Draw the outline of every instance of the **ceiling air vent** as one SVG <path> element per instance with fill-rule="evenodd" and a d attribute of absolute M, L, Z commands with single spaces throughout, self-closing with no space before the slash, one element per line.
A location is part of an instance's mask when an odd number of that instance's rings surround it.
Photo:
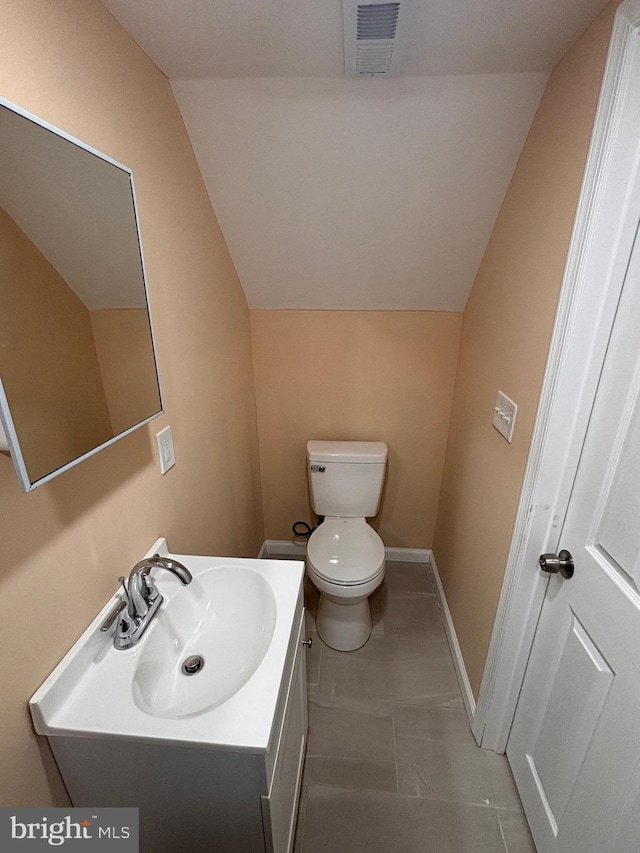
<path fill-rule="evenodd" d="M 345 74 L 349 77 L 386 77 L 398 74 L 402 33 L 406 30 L 405 9 L 410 0 L 399 2 L 375 2 L 359 3 L 355 0 L 343 0 L 344 37 L 345 41 Z"/>

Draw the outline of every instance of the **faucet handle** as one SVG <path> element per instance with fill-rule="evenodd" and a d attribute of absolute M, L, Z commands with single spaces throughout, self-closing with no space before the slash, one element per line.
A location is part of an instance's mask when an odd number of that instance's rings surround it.
<path fill-rule="evenodd" d="M 150 570 L 148 568 L 145 573 L 143 571 L 142 584 L 144 589 L 143 594 L 146 600 L 149 604 L 153 603 L 159 596 L 159 591 L 150 574 Z"/>
<path fill-rule="evenodd" d="M 136 571 L 139 581 L 139 588 L 141 594 L 148 605 L 152 604 L 159 596 L 159 592 L 150 574 L 151 566 L 142 566 Z M 124 578 L 119 578 L 122 583 L 124 588 Z"/>

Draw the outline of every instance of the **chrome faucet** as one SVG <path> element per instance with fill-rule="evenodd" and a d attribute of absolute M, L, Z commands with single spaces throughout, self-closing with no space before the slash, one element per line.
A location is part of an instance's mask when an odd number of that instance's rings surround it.
<path fill-rule="evenodd" d="M 114 647 L 121 650 L 132 647 L 140 640 L 162 602 L 163 598 L 150 575 L 151 569 L 157 567 L 163 568 L 171 572 L 179 578 L 183 585 L 190 584 L 192 577 L 190 571 L 182 564 L 176 560 L 156 554 L 137 563 L 130 572 L 127 586 L 124 577 L 120 578 L 128 603 L 119 618 L 114 639 Z"/>

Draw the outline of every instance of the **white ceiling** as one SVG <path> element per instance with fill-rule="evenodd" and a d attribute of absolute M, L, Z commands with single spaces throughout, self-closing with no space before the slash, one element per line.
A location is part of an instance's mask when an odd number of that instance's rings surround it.
<path fill-rule="evenodd" d="M 102 0 L 109 9 L 171 80 L 218 77 L 341 77 L 343 73 L 342 0 Z M 415 5 L 413 36 L 407 50 L 403 75 L 420 76 L 549 71 L 605 5 L 607 0 L 401 0 Z"/>
<path fill-rule="evenodd" d="M 251 308 L 305 308 L 462 310 L 551 68 L 603 7 L 606 0 L 402 0 L 416 3 L 412 39 L 406 47 L 402 78 L 349 80 L 343 77 L 342 0 L 102 0 L 170 79 L 215 209 Z"/>
<path fill-rule="evenodd" d="M 173 84 L 201 169 L 250 305 L 255 308 L 389 309 L 462 310 L 546 80 L 545 73 L 375 80 L 297 79 L 177 81 Z"/>

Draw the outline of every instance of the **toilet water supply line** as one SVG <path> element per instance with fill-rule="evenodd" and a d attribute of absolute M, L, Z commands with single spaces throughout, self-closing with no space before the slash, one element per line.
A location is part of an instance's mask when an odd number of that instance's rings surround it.
<path fill-rule="evenodd" d="M 324 520 L 324 516 L 318 516 L 318 520 L 313 528 L 305 521 L 296 521 L 292 526 L 292 531 L 295 536 L 307 538 L 320 526 Z M 302 530 L 296 529 L 300 526 L 302 526 Z"/>

